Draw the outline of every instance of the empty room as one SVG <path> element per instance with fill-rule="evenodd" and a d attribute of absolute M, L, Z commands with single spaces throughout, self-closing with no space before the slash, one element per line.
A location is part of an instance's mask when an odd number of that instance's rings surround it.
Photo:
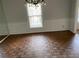
<path fill-rule="evenodd" d="M 0 0 L 0 58 L 79 58 L 79 0 Z"/>

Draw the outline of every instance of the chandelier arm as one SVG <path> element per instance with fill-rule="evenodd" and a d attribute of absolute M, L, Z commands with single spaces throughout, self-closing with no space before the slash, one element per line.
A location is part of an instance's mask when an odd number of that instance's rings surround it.
<path fill-rule="evenodd" d="M 32 3 L 32 1 L 26 0 L 24 0 L 28 3 Z"/>
<path fill-rule="evenodd" d="M 33 1 L 35 0 L 30 0 L 33 2 L 31 3 L 37 5 L 40 1 L 41 0 Z"/>
<path fill-rule="evenodd" d="M 36 5 L 40 3 L 45 2 L 45 0 L 24 0 L 28 3 L 30 3 Z"/>
<path fill-rule="evenodd" d="M 39 1 L 41 0 L 37 0 L 37 3 L 41 2 Z"/>

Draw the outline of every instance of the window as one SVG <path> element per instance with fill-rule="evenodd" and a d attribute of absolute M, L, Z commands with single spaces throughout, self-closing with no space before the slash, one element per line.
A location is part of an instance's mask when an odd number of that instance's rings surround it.
<path fill-rule="evenodd" d="M 28 3 L 27 5 L 27 9 L 28 13 L 29 21 L 30 28 L 39 28 L 43 27 L 42 21 L 42 17 L 41 6 L 42 5 L 38 4 L 38 7 L 33 5 L 31 6 L 30 7 Z"/>

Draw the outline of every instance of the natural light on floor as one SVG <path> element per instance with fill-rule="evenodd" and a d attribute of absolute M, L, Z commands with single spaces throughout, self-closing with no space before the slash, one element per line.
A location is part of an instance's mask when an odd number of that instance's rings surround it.
<path fill-rule="evenodd" d="M 42 10 L 41 12 L 42 8 L 41 10 L 41 6 L 42 5 L 38 4 L 38 7 L 34 5 L 30 6 L 31 5 L 27 4 L 27 9 L 28 13 L 29 21 L 30 28 L 42 28 L 43 26 L 42 22 L 43 24 L 42 19 Z"/>

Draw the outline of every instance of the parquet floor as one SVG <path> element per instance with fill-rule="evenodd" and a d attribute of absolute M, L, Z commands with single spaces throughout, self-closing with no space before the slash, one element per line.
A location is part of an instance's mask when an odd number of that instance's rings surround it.
<path fill-rule="evenodd" d="M 4 42 L 0 44 L 0 57 L 3 58 L 78 58 L 79 56 L 79 34 L 73 34 L 72 32 L 68 31 L 60 31 L 58 32 L 49 32 L 43 33 L 29 34 L 16 35 L 12 35 L 7 38 Z"/>

